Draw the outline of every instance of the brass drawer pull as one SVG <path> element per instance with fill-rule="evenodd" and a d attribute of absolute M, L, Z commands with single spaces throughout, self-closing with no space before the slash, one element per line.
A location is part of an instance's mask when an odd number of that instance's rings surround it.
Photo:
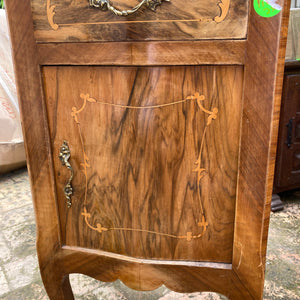
<path fill-rule="evenodd" d="M 161 5 L 163 1 L 169 2 L 171 0 L 143 0 L 136 6 L 131 9 L 122 11 L 116 8 L 111 4 L 109 0 L 89 0 L 90 6 L 93 7 L 98 8 L 101 10 L 108 10 L 119 16 L 127 16 L 136 12 L 145 4 L 147 5 L 145 6 L 153 11 L 154 11 L 158 5 Z"/>
<path fill-rule="evenodd" d="M 64 192 L 66 200 L 67 206 L 69 208 L 70 208 L 72 204 L 71 197 L 72 193 L 73 195 L 73 191 L 71 183 L 74 174 L 73 169 L 71 165 L 68 160 L 70 160 L 69 159 L 71 155 L 67 140 L 66 142 L 65 140 L 60 148 L 59 158 L 62 163 L 62 165 L 64 165 L 71 171 L 71 175 L 64 188 Z"/>

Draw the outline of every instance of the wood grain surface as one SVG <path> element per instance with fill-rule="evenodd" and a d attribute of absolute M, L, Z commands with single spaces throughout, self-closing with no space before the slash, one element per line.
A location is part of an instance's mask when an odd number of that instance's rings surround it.
<path fill-rule="evenodd" d="M 245 59 L 246 41 L 242 40 L 235 41 L 231 40 L 203 41 L 194 41 L 150 42 L 140 42 L 136 43 L 132 42 L 126 42 L 118 43 L 118 47 L 114 42 L 99 43 L 41 43 L 37 45 L 38 51 L 38 60 L 41 65 L 112 65 L 118 66 L 138 65 L 155 65 L 153 66 L 165 65 L 243 65 Z"/>
<path fill-rule="evenodd" d="M 5 4 L 5 7 L 8 18 L 13 51 L 14 66 L 15 70 L 18 96 L 19 101 L 27 163 L 31 184 L 31 191 L 34 202 L 35 216 L 37 227 L 37 249 L 40 268 L 44 285 L 49 295 L 50 299 L 74 299 L 69 280 L 68 272 L 62 269 L 61 265 L 55 263 L 57 251 L 61 249 L 60 228 L 57 216 L 57 207 L 54 178 L 51 153 L 49 134 L 43 92 L 41 71 L 37 59 L 37 50 L 33 33 L 32 18 L 30 1 L 23 1 L 21 6 L 19 2 L 7 0 Z"/>
<path fill-rule="evenodd" d="M 252 294 L 254 299 L 262 299 L 263 294 L 267 243 L 275 161 L 282 86 L 287 32 L 290 1 L 281 1 L 282 13 L 271 19 L 261 17 L 251 7 L 249 20 L 250 20 L 247 43 L 247 50 L 245 66 L 245 79 L 241 147 L 235 226 L 235 232 L 233 256 L 233 269 Z"/>
<path fill-rule="evenodd" d="M 263 18 L 255 12 L 252 1 L 245 1 L 249 11 L 249 25 L 245 42 L 237 52 L 243 66 L 227 66 L 234 62 L 229 58 L 226 66 L 162 67 L 133 67 L 111 68 L 112 76 L 105 70 L 111 67 L 44 67 L 41 81 L 41 48 L 37 48 L 38 31 L 34 32 L 33 24 L 45 23 L 43 14 L 47 14 L 47 7 L 42 7 L 39 16 L 33 3 L 34 22 L 32 17 L 30 0 L 18 1 L 6 0 L 6 9 L 9 21 L 24 134 L 37 222 L 37 247 L 41 273 L 50 300 L 74 299 L 68 278 L 68 274 L 79 272 L 103 281 L 121 280 L 130 287 L 139 290 L 152 290 L 164 284 L 173 290 L 181 292 L 212 291 L 222 293 L 230 299 L 262 299 L 267 238 L 283 70 L 285 39 L 287 33 L 289 1 L 277 1 L 283 8 L 282 12 L 271 18 Z M 121 179 L 111 178 L 116 174 L 122 178 L 126 177 L 112 168 L 116 166 L 114 161 L 122 157 L 123 169 L 129 170 L 128 182 L 132 192 L 143 178 L 138 171 L 147 163 L 143 155 L 150 153 L 155 165 L 147 164 L 145 186 L 152 187 L 159 180 L 150 174 L 151 169 L 160 180 L 169 183 L 174 178 L 167 191 L 165 184 L 157 186 L 158 196 L 152 202 L 159 208 L 157 200 L 162 194 L 169 195 L 169 189 L 179 185 L 184 187 L 189 182 L 188 191 L 195 192 L 195 173 L 189 163 L 192 157 L 192 166 L 198 157 L 203 129 L 203 111 L 194 103 L 186 101 L 170 106 L 145 111 L 109 106 L 97 102 L 107 99 L 108 103 L 138 105 L 159 105 L 184 100 L 196 90 L 207 98 L 207 109 L 218 108 L 217 118 L 213 119 L 207 130 L 201 161 L 208 172 L 200 180 L 203 209 L 207 224 L 207 230 L 196 246 L 202 251 L 202 240 L 209 232 L 214 238 L 216 226 L 212 225 L 212 218 L 216 216 L 216 224 L 231 240 L 232 246 L 221 238 L 211 242 L 227 249 L 224 253 L 209 254 L 204 250 L 200 255 L 188 247 L 184 250 L 180 243 L 190 244 L 195 240 L 168 242 L 166 237 L 157 237 L 139 232 L 132 233 L 106 232 L 100 233 L 100 221 L 105 229 L 110 227 L 98 217 L 102 208 L 110 210 L 113 222 L 127 222 L 135 204 L 132 196 L 124 189 L 119 192 L 124 196 L 129 206 L 117 208 L 109 203 L 110 199 L 119 205 L 121 198 L 114 191 L 99 204 L 97 195 L 103 196 L 103 189 L 108 179 L 112 186 Z M 78 135 L 78 125 L 71 116 L 73 106 L 77 112 L 83 103 L 79 93 L 82 86 L 89 87 L 90 91 L 83 91 L 98 101 L 88 103 L 85 109 L 77 115 L 82 131 L 82 137 L 87 137 L 87 154 L 94 152 L 100 154 L 92 162 L 88 179 L 87 199 L 92 207 L 85 206 L 87 214 L 92 212 L 91 208 L 98 208 L 97 215 L 93 212 L 91 224 L 97 231 L 88 226 L 82 214 L 82 198 L 85 194 L 85 176 L 80 165 L 84 161 L 78 147 L 82 144 Z M 71 144 L 71 162 L 75 169 L 73 206 L 68 212 L 62 201 L 64 196 L 62 189 L 70 173 L 56 158 L 63 139 L 75 141 L 75 146 Z M 172 218 L 166 219 L 166 223 L 155 223 L 155 229 L 177 229 L 172 224 L 182 224 L 184 232 L 193 227 L 194 218 L 178 222 L 178 210 L 166 206 L 166 211 L 172 212 Z M 150 248 L 158 259 L 148 260 L 149 252 L 139 249 L 139 259 L 117 253 L 128 253 L 134 255 L 131 245 L 126 248 L 122 238 L 126 234 L 141 244 L 149 242 Z M 81 33 L 94 28 L 84 26 L 73 36 L 69 33 L 59 36 L 67 27 L 58 28 L 49 39 L 44 34 L 44 42 L 60 37 L 60 41 L 89 40 L 89 32 Z M 80 55 L 85 65 L 96 65 L 101 54 L 89 50 L 90 60 L 77 43 L 70 54 L 69 62 L 80 63 Z M 230 149 L 234 149 L 237 138 L 222 127 L 232 122 L 237 126 L 241 126 L 238 163 L 227 156 Z M 142 215 L 147 216 L 138 222 L 140 215 L 134 215 L 134 224 L 148 226 L 148 220 L 163 220 L 153 205 L 153 214 L 147 214 L 147 207 L 143 206 Z M 61 64 L 65 53 L 52 51 L 57 45 L 44 46 L 52 57 L 48 59 L 52 65 Z M 137 61 L 141 62 L 146 49 L 151 49 L 152 42 L 143 42 L 143 46 L 136 51 L 137 60 L 127 60 L 128 66 L 132 66 Z M 195 207 L 197 213 L 199 206 L 194 197 L 189 197 L 181 207 L 183 211 L 182 216 L 190 215 L 188 210 Z M 211 202 L 205 194 L 211 195 L 217 191 L 228 202 L 222 203 L 217 199 Z M 134 85 L 133 77 L 148 87 L 143 91 L 140 83 L 131 98 L 128 96 Z M 190 50 L 184 57 L 184 45 L 178 46 L 181 62 L 189 61 Z M 108 154 L 113 163 L 99 169 L 97 165 Z M 196 260 L 209 257 L 209 263 L 181 260 L 179 254 Z M 161 88 L 156 78 L 162 76 L 166 78 L 167 91 Z M 85 233 L 96 238 L 90 242 L 77 230 L 85 225 Z M 199 63 L 209 63 L 211 46 Z M 184 72 L 192 74 L 184 84 L 180 84 Z M 230 95 L 231 89 L 240 89 L 240 98 Z M 139 132 L 147 132 L 151 144 L 139 136 Z M 224 218 L 229 221 L 229 225 L 220 223 L 223 217 L 218 214 L 225 208 Z M 107 244 L 105 234 L 116 235 L 116 239 Z M 144 146 L 144 152 L 134 152 L 133 145 Z M 152 246 L 167 245 L 163 251 L 156 251 Z M 235 38 L 228 26 L 228 37 L 236 44 Z M 217 54 L 214 63 L 223 62 L 224 58 Z M 183 151 L 179 141 L 188 143 L 189 147 Z M 105 133 L 112 134 L 113 139 L 107 143 Z M 184 174 L 182 182 L 176 181 L 178 173 Z M 110 248 L 112 252 L 97 250 L 101 246 Z M 145 98 L 150 90 L 157 98 Z M 227 230 L 233 217 L 233 233 Z M 225 28 L 226 17 L 217 27 Z M 119 216 L 118 212 L 126 213 L 126 221 Z M 139 168 L 128 167 L 134 160 Z M 236 191 L 232 191 L 235 183 L 230 178 L 236 178 Z M 50 31 L 49 23 L 41 32 Z M 101 142 L 101 150 L 92 137 Z M 168 54 L 164 52 L 163 56 L 167 65 Z M 183 129 L 191 134 L 183 137 Z M 172 257 L 177 259 L 167 261 L 164 257 Z M 169 145 L 174 145 L 171 152 L 162 150 L 169 150 Z M 118 78 L 118 83 L 113 82 L 112 78 Z M 173 193 L 173 200 L 180 194 Z M 231 6 L 227 18 L 233 12 Z M 74 21 L 82 16 L 74 15 Z M 106 182 L 98 180 L 105 176 Z M 150 64 L 152 59 L 143 59 Z M 227 258 L 232 251 L 232 260 Z M 228 146 L 223 140 L 232 142 Z M 236 105 L 241 112 L 235 112 Z M 166 167 L 161 173 L 160 166 Z M 133 74 L 143 74 L 142 78 Z M 87 130 L 92 123 L 92 130 Z"/>
<path fill-rule="evenodd" d="M 127 16 L 117 16 L 109 11 L 103 11 L 89 6 L 89 0 L 70 0 L 66 1 L 48 0 L 32 0 L 33 16 L 36 40 L 40 42 L 72 42 L 95 41 L 134 41 L 157 40 L 173 40 L 218 39 L 242 39 L 246 37 L 248 13 L 248 2 L 241 0 L 199 0 L 186 3 L 180 0 L 173 0 L 169 2 L 163 2 L 154 12 L 144 7 L 135 14 Z M 113 5 L 123 10 L 135 6 L 138 2 L 133 0 L 127 1 L 113 1 Z"/>
<path fill-rule="evenodd" d="M 44 77 L 51 135 L 62 225 L 65 244 L 103 250 L 141 258 L 227 262 L 231 263 L 238 159 L 243 67 L 225 67 L 95 67 L 44 67 Z M 70 210 L 65 210 L 65 198 L 62 192 L 68 173 L 58 159 L 59 148 L 64 140 L 68 140 L 71 150 L 71 162 L 75 169 L 73 206 Z M 209 115 L 198 107 L 196 99 L 186 99 L 195 92 L 199 92 L 206 97 L 202 102 L 203 107 L 210 111 L 217 108 L 218 112 L 215 120 L 207 127 Z M 198 156 L 204 172 L 198 186 L 196 169 Z M 85 162 L 84 153 L 88 159 L 87 186 L 81 164 Z M 85 102 L 82 94 L 89 94 L 96 102 Z M 99 223 L 104 228 L 102 233 L 86 225 L 94 227 Z M 85 209 L 91 214 L 86 221 L 82 214 Z M 204 230 L 204 234 L 189 241 L 188 235 L 197 236 Z M 74 120 L 71 115 L 75 110 L 80 111 Z M 204 218 L 208 225 L 197 225 Z M 105 232 L 105 228 L 124 228 Z M 88 195 L 85 200 L 85 188 Z"/>

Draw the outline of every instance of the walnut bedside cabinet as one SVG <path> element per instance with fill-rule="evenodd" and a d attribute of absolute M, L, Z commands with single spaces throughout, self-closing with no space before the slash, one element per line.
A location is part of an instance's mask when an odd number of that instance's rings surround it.
<path fill-rule="evenodd" d="M 102 281 L 122 280 L 130 288 L 147 291 L 155 289 L 162 285 L 179 292 L 212 291 L 226 295 L 230 299 L 262 299 L 266 249 L 283 70 L 289 1 L 279 0 L 140 0 L 6 0 L 10 28 L 23 127 L 37 226 L 37 248 L 42 279 L 50 299 L 74 299 L 68 278 L 70 273 L 82 273 Z"/>

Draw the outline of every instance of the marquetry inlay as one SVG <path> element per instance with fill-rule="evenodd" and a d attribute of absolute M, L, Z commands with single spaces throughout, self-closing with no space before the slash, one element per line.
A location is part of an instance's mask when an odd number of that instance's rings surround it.
<path fill-rule="evenodd" d="M 169 106 L 181 104 L 187 102 L 196 102 L 200 112 L 204 113 L 207 117 L 206 124 L 202 135 L 200 148 L 198 157 L 194 163 L 196 166 L 192 171 L 196 173 L 197 187 L 197 195 L 198 197 L 200 210 L 198 214 L 198 219 L 195 220 L 201 232 L 188 232 L 178 235 L 174 235 L 176 234 L 148 230 L 140 228 L 132 228 L 108 227 L 100 223 L 92 226 L 91 214 L 87 211 L 86 207 L 83 208 L 83 212 L 81 214 L 84 218 L 86 224 L 89 228 L 102 234 L 109 231 L 132 231 L 178 239 L 183 239 L 187 241 L 201 238 L 205 233 L 209 225 L 205 217 L 199 189 L 200 189 L 200 183 L 201 179 L 207 173 L 206 169 L 201 166 L 201 160 L 205 137 L 208 128 L 217 117 L 218 112 L 218 108 L 214 107 L 211 111 L 205 108 L 203 105 L 205 101 L 205 97 L 197 92 L 189 96 L 184 99 L 173 102 L 162 104 L 146 106 L 135 106 L 115 104 L 93 98 L 88 94 L 81 93 L 80 97 L 83 101 L 81 108 L 72 107 L 71 115 L 77 125 L 81 143 L 83 160 L 81 164 L 85 179 L 85 189 L 84 204 L 87 205 L 88 173 L 88 169 L 90 166 L 89 159 L 85 151 L 84 138 L 79 117 L 80 113 L 84 111 L 88 103 L 102 105 L 106 105 L 117 108 L 126 109 L 161 109 Z"/>
<path fill-rule="evenodd" d="M 120 24 L 141 23 L 157 23 L 164 22 L 162 23 L 184 22 L 188 22 L 205 23 L 210 22 L 219 23 L 223 21 L 227 15 L 229 10 L 231 0 L 222 0 L 218 1 L 214 4 L 220 8 L 220 14 L 209 18 L 205 17 L 200 17 L 196 19 L 181 19 L 159 20 L 144 20 L 140 21 L 134 20 L 125 20 L 115 21 L 109 22 L 110 21 L 89 22 L 85 24 L 87 25 L 116 24 L 116 23 Z M 72 25 L 76 26 L 77 25 L 86 25 L 83 23 L 63 24 L 57 24 L 54 20 L 56 4 L 54 2 L 58 0 L 52 0 L 47 0 L 47 16 L 48 22 L 50 26 L 53 30 L 57 30 L 62 27 L 66 27 Z M 88 8 L 88 1 L 87 6 Z"/>

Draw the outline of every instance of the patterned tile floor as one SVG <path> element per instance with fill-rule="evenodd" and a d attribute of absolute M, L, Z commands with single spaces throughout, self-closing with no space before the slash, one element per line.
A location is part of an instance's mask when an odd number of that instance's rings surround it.
<path fill-rule="evenodd" d="M 37 257 L 35 249 L 35 228 L 34 217 L 27 171 L 25 168 L 5 175 L 0 176 L 0 224 L 1 228 L 0 235 L 0 299 L 19 300 L 23 299 L 30 300 L 43 300 L 48 299 L 41 280 L 37 263 Z M 285 195 L 285 210 L 271 215 L 268 248 L 266 276 L 264 296 L 264 300 L 295 299 L 300 299 L 300 197 L 300 192 Z M 126 300 L 136 300 L 140 299 L 151 300 L 158 299 L 162 300 L 185 299 L 227 299 L 226 297 L 212 293 L 205 293 L 183 294 L 175 293 L 163 287 L 151 292 L 139 292 L 131 290 L 118 281 L 111 283 L 102 283 L 82 275 L 71 275 L 71 281 L 76 299 L 88 300 L 95 299 L 112 300 L 117 299 Z"/>

